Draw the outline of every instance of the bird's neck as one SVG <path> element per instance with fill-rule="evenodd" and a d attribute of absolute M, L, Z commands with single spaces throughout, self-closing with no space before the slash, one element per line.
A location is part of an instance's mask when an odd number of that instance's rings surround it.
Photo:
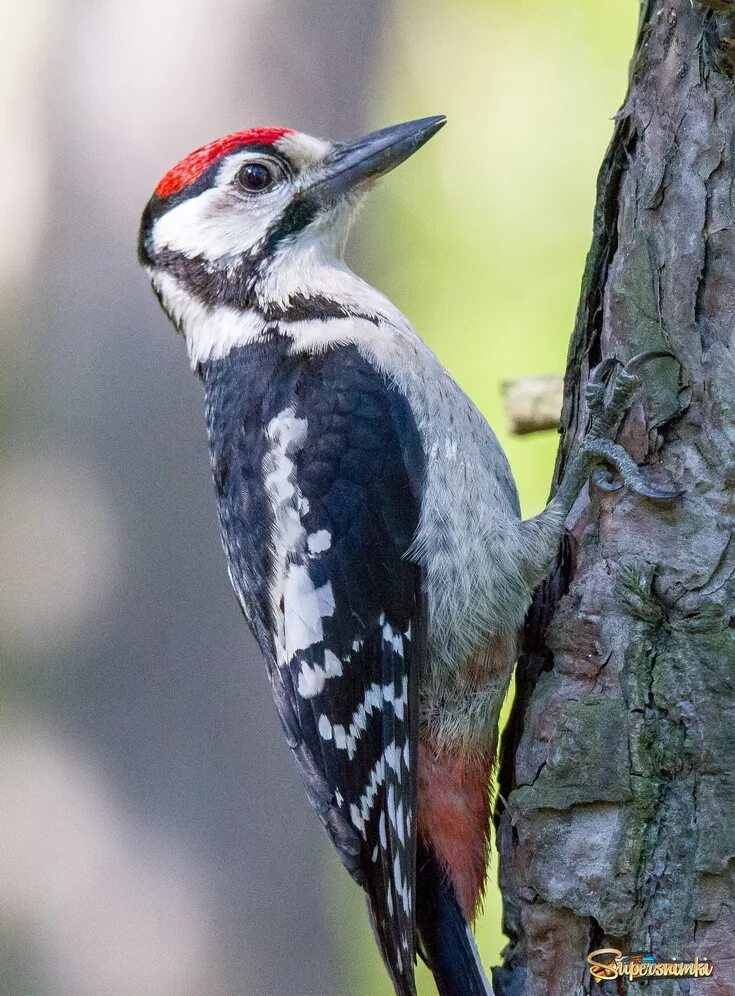
<path fill-rule="evenodd" d="M 327 323 L 333 320 L 343 325 L 345 319 L 353 316 L 396 324 L 406 321 L 385 297 L 350 270 L 343 260 L 315 247 L 284 248 L 261 267 L 256 280 L 246 280 L 241 265 L 237 261 L 228 267 L 215 269 L 196 260 L 188 260 L 185 265 L 153 271 L 151 278 L 162 305 L 185 338 L 192 367 L 206 361 L 225 357 L 233 348 L 249 344 L 278 329 L 284 336 L 294 332 L 305 322 Z"/>
<path fill-rule="evenodd" d="M 254 288 L 258 304 L 263 311 L 288 320 L 298 320 L 306 317 L 328 319 L 337 310 L 347 313 L 363 313 L 378 316 L 392 316 L 396 310 L 383 295 L 350 270 L 342 258 L 329 251 L 318 242 L 310 246 L 284 247 L 272 258 Z M 300 309 L 294 307 L 294 303 L 302 305 Z M 300 310 L 309 314 L 296 314 Z"/>

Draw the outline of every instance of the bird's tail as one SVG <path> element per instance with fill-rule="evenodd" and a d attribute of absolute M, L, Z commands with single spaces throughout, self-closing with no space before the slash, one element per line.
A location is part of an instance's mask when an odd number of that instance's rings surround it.
<path fill-rule="evenodd" d="M 421 955 L 432 972 L 440 996 L 493 996 L 492 986 L 484 972 L 470 927 L 465 919 L 451 883 L 433 855 L 421 846 L 417 858 L 417 924 Z"/>

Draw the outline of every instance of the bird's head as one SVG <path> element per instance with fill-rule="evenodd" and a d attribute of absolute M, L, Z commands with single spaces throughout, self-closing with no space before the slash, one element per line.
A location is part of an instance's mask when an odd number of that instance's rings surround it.
<path fill-rule="evenodd" d="M 313 293 L 325 295 L 318 276 L 329 260 L 339 260 L 356 203 L 372 182 L 398 165 L 428 140 L 446 121 L 441 115 L 389 127 L 348 143 L 330 143 L 286 128 L 256 128 L 216 140 L 185 157 L 161 179 L 143 213 L 139 239 L 139 258 L 149 273 L 164 308 L 180 327 L 185 321 L 184 310 L 188 295 L 205 308 L 220 306 L 241 309 L 287 308 L 290 300 Z"/>

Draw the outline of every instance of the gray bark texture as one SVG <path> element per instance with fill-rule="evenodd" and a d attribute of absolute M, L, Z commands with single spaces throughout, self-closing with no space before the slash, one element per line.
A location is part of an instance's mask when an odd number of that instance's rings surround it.
<path fill-rule="evenodd" d="M 562 549 L 528 616 L 517 677 L 517 697 L 503 743 L 496 822 L 508 947 L 494 978 L 496 994 L 666 993 L 735 994 L 735 408 L 735 3 L 643 0 L 628 92 L 600 173 L 593 233 L 568 360 L 555 488 L 584 435 L 588 414 L 583 393 L 592 367 L 608 356 L 626 360 L 640 351 L 670 349 L 676 359 L 660 359 L 643 368 L 643 386 L 618 438 L 656 483 L 685 490 L 681 501 L 649 502 L 624 490 L 609 493 L 591 486 L 573 509 Z M 586 961 L 589 952 L 605 946 L 667 959 L 709 958 L 716 966 L 710 980 L 595 983 Z"/>

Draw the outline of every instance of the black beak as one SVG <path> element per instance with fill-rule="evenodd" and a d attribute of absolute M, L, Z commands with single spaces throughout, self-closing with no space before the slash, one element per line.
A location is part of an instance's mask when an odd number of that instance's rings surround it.
<path fill-rule="evenodd" d="M 312 190 L 324 203 L 330 203 L 364 182 L 378 178 L 396 167 L 420 148 L 446 123 L 446 116 L 440 115 L 407 122 L 379 130 L 352 142 L 337 145 L 324 164 L 326 172 L 322 178 L 317 180 Z"/>

